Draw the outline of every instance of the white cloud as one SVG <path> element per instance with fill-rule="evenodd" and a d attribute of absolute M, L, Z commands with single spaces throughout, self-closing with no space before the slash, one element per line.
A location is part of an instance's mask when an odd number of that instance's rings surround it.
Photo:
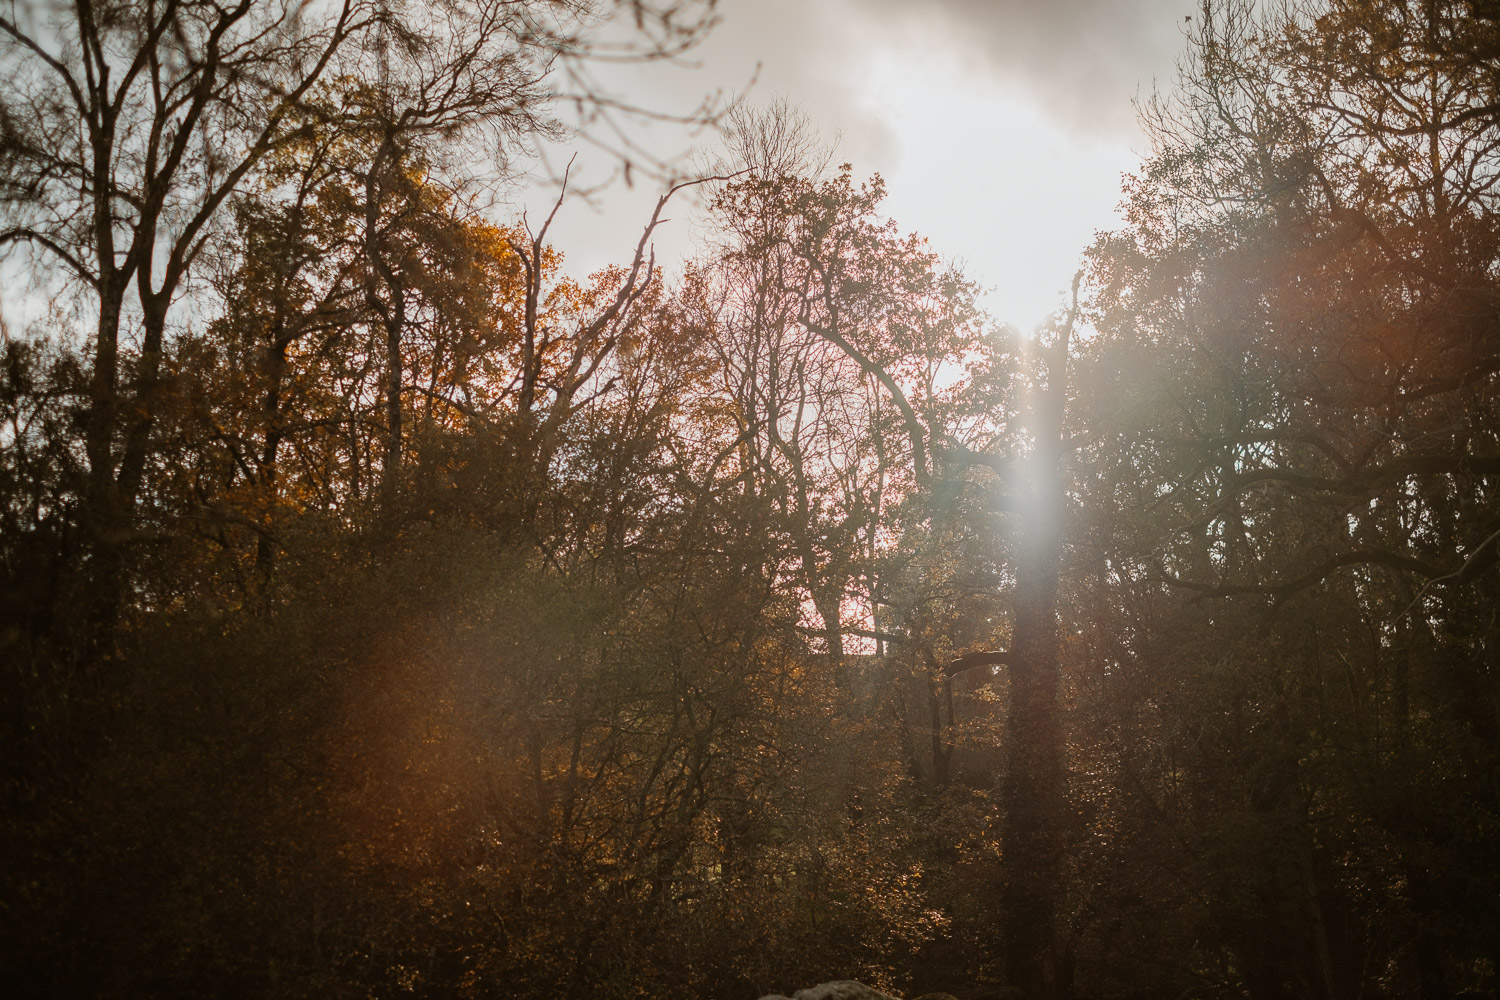
<path fill-rule="evenodd" d="M 754 77 L 749 99 L 760 103 L 784 94 L 830 136 L 839 135 L 838 159 L 851 161 L 859 173 L 881 172 L 889 182 L 891 213 L 903 226 L 928 236 L 937 252 L 965 260 L 970 276 L 997 289 L 988 301 L 999 317 L 1028 324 L 1056 305 L 1093 230 L 1113 225 L 1121 172 L 1134 166 L 1131 150 L 1145 144 L 1135 125 L 1133 98 L 1170 79 L 1184 13 L 1195 9 L 1195 0 L 1053 0 L 924 0 L 723 0 L 721 26 L 691 58 L 698 68 L 655 66 L 619 71 L 609 78 L 619 91 L 645 107 L 686 110 L 712 90 L 739 91 Z M 655 200 L 654 184 L 618 187 L 602 200 L 603 215 L 582 204 L 566 206 L 555 231 L 556 241 L 579 271 L 618 261 L 630 251 Z M 682 207 L 656 241 L 663 260 L 679 259 L 692 251 Z M 658 125 L 637 133 L 662 156 L 682 152 L 695 141 L 680 130 Z M 578 168 L 584 182 L 598 182 L 616 167 L 608 156 L 585 153 Z M 550 195 L 534 190 L 526 196 L 534 218 Z"/>

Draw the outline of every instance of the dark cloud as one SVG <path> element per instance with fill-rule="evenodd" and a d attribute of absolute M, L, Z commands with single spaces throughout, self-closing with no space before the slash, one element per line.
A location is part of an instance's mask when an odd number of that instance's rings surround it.
<path fill-rule="evenodd" d="M 916 33 L 931 45 L 947 47 L 973 71 L 993 74 L 1077 128 L 1125 133 L 1135 128 L 1132 98 L 1172 84 L 1175 57 L 1183 45 L 1184 18 L 1197 11 L 1197 0 L 923 0 L 847 0 L 850 10 L 891 32 Z"/>

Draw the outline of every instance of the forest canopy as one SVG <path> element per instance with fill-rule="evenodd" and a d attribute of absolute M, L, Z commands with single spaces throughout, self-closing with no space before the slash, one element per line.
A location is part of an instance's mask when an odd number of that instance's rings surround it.
<path fill-rule="evenodd" d="M 1495 998 L 1500 978 L 1500 9 L 1483 0 L 1221 0 L 1190 19 L 1179 83 L 1142 107 L 1153 149 L 1121 191 L 1125 221 L 1086 250 L 1067 307 L 1029 332 L 985 314 L 975 279 L 887 214 L 885 181 L 839 159 L 807 116 L 783 102 L 701 106 L 725 152 L 698 174 L 640 161 L 627 121 L 656 111 L 597 85 L 599 60 L 673 60 L 714 30 L 716 0 L 113 0 L 79 4 L 0 2 L 0 272 L 6 279 L 0 365 L 0 956 L 13 988 L 34 996 L 744 998 L 852 977 L 894 993 L 983 998 Z M 614 265 L 580 276 L 548 233 L 569 199 L 519 217 L 494 210 L 493 190 L 519 185 L 539 143 L 602 142 L 663 194 Z M 694 199 L 701 247 L 685 264 L 658 263 L 652 244 L 668 210 Z"/>

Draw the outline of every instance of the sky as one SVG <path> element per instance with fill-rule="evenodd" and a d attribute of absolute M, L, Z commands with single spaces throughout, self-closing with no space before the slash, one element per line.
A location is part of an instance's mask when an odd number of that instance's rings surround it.
<path fill-rule="evenodd" d="M 1135 170 L 1148 144 L 1137 125 L 1135 101 L 1171 87 L 1185 28 L 1198 0 L 723 0 L 720 25 L 684 66 L 652 66 L 611 71 L 604 82 L 636 103 L 666 111 L 689 111 L 706 93 L 740 94 L 753 105 L 783 98 L 801 108 L 861 178 L 878 171 L 887 181 L 886 213 L 988 289 L 983 301 L 996 318 L 1028 328 L 1064 303 L 1064 294 L 1093 233 L 1116 226 L 1122 175 Z M 627 259 L 660 190 L 656 182 L 638 180 L 631 188 L 618 181 L 589 203 L 573 200 L 561 211 L 550 235 L 578 273 Z M 672 265 L 695 251 L 691 206 L 685 201 L 666 213 L 674 220 L 655 236 L 659 260 Z M 716 149 L 715 137 L 659 124 L 639 127 L 635 135 L 658 155 Z M 619 170 L 616 159 L 580 145 L 573 176 L 581 185 L 598 184 Z M 556 192 L 538 184 L 519 194 L 511 208 L 544 217 Z"/>

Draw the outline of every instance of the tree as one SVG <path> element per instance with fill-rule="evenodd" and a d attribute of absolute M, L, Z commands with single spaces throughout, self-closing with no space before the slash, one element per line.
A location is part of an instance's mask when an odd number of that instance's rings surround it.
<path fill-rule="evenodd" d="M 724 187 L 713 205 L 727 239 L 717 262 L 725 308 L 721 324 L 727 384 L 753 473 L 745 488 L 770 490 L 783 510 L 803 589 L 822 622 L 821 635 L 835 664 L 844 658 L 845 620 L 856 583 L 866 588 L 859 602 L 871 610 L 867 632 L 877 630 L 879 535 L 889 530 L 888 509 L 931 483 L 943 432 L 934 422 L 941 400 L 936 381 L 943 364 L 958 365 L 977 318 L 969 285 L 958 275 L 945 269 L 917 236 L 905 236 L 876 213 L 884 191 L 879 177 L 856 188 L 848 165 L 827 179 L 773 172 L 781 166 L 774 152 L 760 152 L 767 165 L 752 165 L 747 176 Z M 772 111 L 763 126 L 770 128 L 778 112 Z"/>
<path fill-rule="evenodd" d="M 1068 796 L 1061 698 L 1061 652 L 1059 589 L 1062 565 L 1065 457 L 1065 408 L 1068 395 L 1068 360 L 1077 312 L 1076 298 L 1068 316 L 1057 325 L 1051 343 L 1036 338 L 1042 358 L 1025 416 L 1032 447 L 1019 464 L 1024 470 L 1018 505 L 1023 521 L 1017 550 L 1011 647 L 1004 661 L 1009 680 L 1006 734 L 1007 757 L 1002 796 L 1004 815 L 1004 886 L 1001 899 L 1006 965 L 1011 982 L 1035 997 L 1065 997 L 1072 994 L 1072 957 L 1057 927 Z"/>
<path fill-rule="evenodd" d="M 1156 645 L 1154 655 L 1186 656 L 1194 744 L 1173 749 L 1204 776 L 1181 814 L 1185 833 L 1234 844 L 1237 823 L 1261 830 L 1265 852 L 1221 870 L 1208 910 L 1222 927 L 1231 967 L 1252 995 L 1342 996 L 1358 978 L 1359 950 L 1389 954 L 1405 991 L 1447 997 L 1458 980 L 1475 983 L 1493 911 L 1467 905 L 1437 917 L 1437 890 L 1467 866 L 1433 854 L 1430 829 L 1420 832 L 1368 783 L 1373 768 L 1414 789 L 1470 756 L 1490 725 L 1455 702 L 1494 704 L 1485 663 L 1492 637 L 1472 609 L 1488 597 L 1496 527 L 1488 507 L 1495 483 L 1492 321 L 1495 232 L 1491 28 L 1465 4 L 1321 3 L 1258 19 L 1244 4 L 1204 7 L 1182 98 L 1155 107 L 1158 151 L 1131 191 L 1131 229 L 1100 241 L 1092 255 L 1100 340 L 1092 345 L 1094 459 L 1113 530 L 1123 531 L 1109 572 L 1182 632 L 1182 642 Z M 1220 796 L 1227 758 L 1255 774 L 1240 804 Z M 1361 678 L 1335 706 L 1318 693 L 1334 665 Z M 1471 788 L 1482 812 L 1494 807 L 1492 782 Z M 1457 831 L 1473 820 L 1446 810 L 1440 824 Z M 1211 862 L 1188 846 L 1184 859 L 1196 869 Z M 1390 932 L 1398 922 L 1410 928 L 1409 947 Z M 1153 794 L 1167 799 L 1170 768 Z M 1355 857 L 1374 874 L 1351 875 Z M 1144 637 L 1127 656 L 1148 655 Z"/>
<path fill-rule="evenodd" d="M 225 312 L 193 346 L 205 371 L 212 372 L 188 438 L 210 466 L 221 468 L 222 485 L 197 491 L 201 506 L 258 524 L 256 570 L 264 584 L 278 546 L 271 512 L 294 496 L 293 506 L 350 510 L 398 474 L 389 471 L 392 391 L 402 406 L 394 425 L 403 439 L 495 415 L 478 402 L 499 373 L 491 367 L 516 339 L 523 296 L 521 260 L 509 249 L 510 231 L 485 221 L 415 160 L 386 170 L 379 241 L 386 272 L 399 275 L 402 319 L 391 360 L 390 315 L 372 306 L 368 295 L 381 278 L 369 257 L 368 206 L 363 203 L 373 141 L 362 128 L 329 128 L 283 151 L 263 169 L 258 190 L 236 205 L 243 249 L 236 267 L 216 281 Z M 282 454 L 288 448 L 297 455 L 284 482 Z M 385 445 L 372 449 L 356 443 L 377 435 Z M 406 413 L 420 419 L 416 431 L 402 427 Z"/>
<path fill-rule="evenodd" d="M 7 62 L 15 67 L 4 97 L 4 202 L 9 222 L 0 244 L 28 244 L 63 267 L 65 279 L 82 285 L 92 319 L 84 441 L 89 466 L 83 509 L 97 567 L 92 615 L 106 624 L 118 607 L 122 548 L 140 528 L 133 509 L 143 484 L 160 395 L 169 311 L 213 236 L 218 213 L 253 168 L 292 133 L 291 112 L 352 42 L 374 24 L 374 10 L 350 3 L 319 9 L 307 19 L 301 3 L 211 5 L 168 3 L 87 5 L 60 11 L 55 27 L 30 8 L 16 8 L 0 20 Z"/>
<path fill-rule="evenodd" d="M 546 82 L 555 63 L 577 69 L 594 49 L 583 32 L 595 11 L 592 4 L 442 4 L 432 7 L 349 0 L 329 6 L 294 0 L 245 0 L 228 6 L 173 0 L 113 3 L 35 8 L 13 4 L 0 23 L 8 74 L 3 103 L 0 195 L 6 212 L 0 247 L 26 246 L 51 266 L 37 272 L 47 287 L 76 284 L 91 324 L 83 439 L 89 468 L 81 508 L 91 546 L 90 618 L 107 627 L 122 600 L 127 546 L 161 528 L 138 509 L 151 457 L 154 429 L 171 382 L 164 375 L 170 314 L 191 292 L 194 270 L 215 246 L 224 212 L 267 156 L 322 129 L 364 123 L 380 133 L 367 180 L 367 251 L 384 292 L 366 291 L 387 327 L 388 369 L 398 368 L 401 309 L 398 275 L 386 263 L 377 236 L 380 179 L 393 153 L 424 135 L 446 139 L 485 132 L 507 144 L 546 124 L 545 105 L 558 92 Z M 627 47 L 626 55 L 661 57 L 696 42 L 711 24 L 712 2 L 664 5 L 634 0 L 625 5 L 647 44 Z M 357 120 L 324 121 L 309 113 L 320 81 L 377 75 L 374 106 L 353 107 Z M 400 415 L 388 391 L 388 458 L 400 459 Z M 600 99 L 597 92 L 575 92 L 580 102 Z"/>
<path fill-rule="evenodd" d="M 930 679 L 929 702 L 934 775 L 945 785 L 952 751 L 943 745 L 940 697 L 953 724 L 951 678 L 967 670 L 1007 668 L 1005 773 L 1000 780 L 1004 859 L 998 905 L 1007 976 L 1030 995 L 1067 995 L 1069 962 L 1056 929 L 1066 799 L 1059 683 L 1058 606 L 1067 356 L 1074 315 L 1058 324 L 1052 342 L 1036 350 L 1033 367 L 1018 373 L 1007 359 L 985 357 L 967 287 L 914 238 L 903 239 L 874 213 L 884 192 L 878 179 L 856 188 L 847 167 L 827 180 L 777 172 L 780 149 L 800 150 L 796 123 L 773 111 L 761 119 L 745 119 L 753 156 L 750 176 L 727 187 L 716 202 L 721 230 L 735 236 L 721 254 L 727 292 L 727 371 L 744 373 L 731 386 L 754 460 L 785 511 L 788 539 L 799 567 L 798 583 L 821 620 L 831 660 L 842 662 L 852 585 L 864 575 L 873 630 L 853 630 L 899 646 Z M 875 579 L 931 562 L 914 558 L 921 534 L 951 544 L 954 537 L 938 522 L 893 544 L 893 510 L 903 506 L 913 525 L 974 515 L 975 505 L 958 498 L 982 484 L 1003 510 L 1021 519 L 1010 553 L 1009 651 L 994 651 L 994 630 L 979 637 L 980 649 L 962 649 L 956 632 L 972 628 L 952 621 L 923 635 L 932 582 L 910 598 L 907 610 L 892 609 Z M 970 376 L 945 392 L 937 384 L 957 374 Z M 854 561 L 866 549 L 873 558 L 868 569 Z M 940 664 L 933 649 L 953 650 Z"/>

